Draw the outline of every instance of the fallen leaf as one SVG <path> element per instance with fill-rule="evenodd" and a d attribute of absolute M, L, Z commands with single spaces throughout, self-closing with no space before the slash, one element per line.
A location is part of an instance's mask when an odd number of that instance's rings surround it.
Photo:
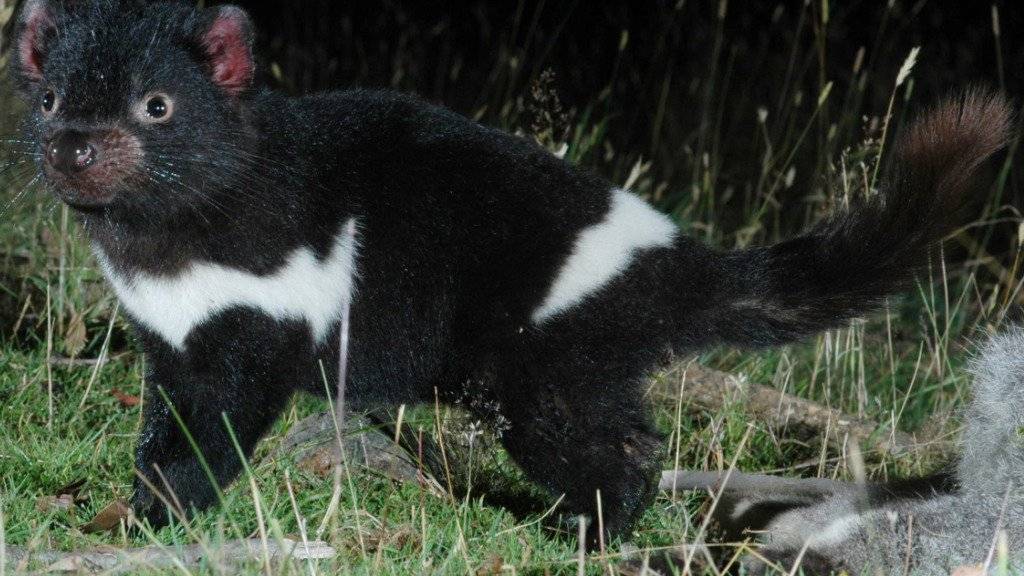
<path fill-rule="evenodd" d="M 485 564 L 476 571 L 476 576 L 493 576 L 501 574 L 503 572 L 504 562 L 502 558 L 497 555 L 493 555 Z"/>
<path fill-rule="evenodd" d="M 86 482 L 85 479 L 78 479 L 60 488 L 50 495 L 44 495 L 36 500 L 36 509 L 41 513 L 46 513 L 55 510 L 69 510 L 75 505 L 88 500 L 80 493 Z"/>
<path fill-rule="evenodd" d="M 80 502 L 85 500 L 81 494 L 82 489 L 85 485 L 87 481 L 83 478 L 81 478 L 68 483 L 54 492 L 58 496 L 68 495 L 72 497 L 75 502 Z"/>
<path fill-rule="evenodd" d="M 70 357 L 74 358 L 84 349 L 87 339 L 87 331 L 83 316 L 80 312 L 75 312 L 69 320 L 64 336 L 64 351 Z"/>
<path fill-rule="evenodd" d="M 386 548 L 390 548 L 401 549 L 410 544 L 418 548 L 419 544 L 418 539 L 418 532 L 408 525 L 401 525 L 394 529 L 388 529 L 382 528 L 364 536 L 364 542 L 368 550 L 374 552 Z"/>
<path fill-rule="evenodd" d="M 123 407 L 132 407 L 136 406 L 140 403 L 140 399 L 138 396 L 127 394 L 116 388 L 111 390 L 111 394 L 118 400 Z"/>
<path fill-rule="evenodd" d="M 80 528 L 83 533 L 92 533 L 108 531 L 116 528 L 120 525 L 121 521 L 126 521 L 132 516 L 132 510 L 123 500 L 115 500 L 111 502 L 90 521 Z"/>
<path fill-rule="evenodd" d="M 71 495 L 65 494 L 56 496 L 52 495 L 46 495 L 41 497 L 36 500 L 36 510 L 41 513 L 47 513 L 54 510 L 59 510 L 66 511 L 71 509 L 74 505 L 74 499 Z"/>
<path fill-rule="evenodd" d="M 55 258 L 59 256 L 60 252 L 60 237 L 56 235 L 47 227 L 43 227 L 40 232 L 41 243 L 45 248 L 48 256 Z"/>
<path fill-rule="evenodd" d="M 319 448 L 298 462 L 298 468 L 322 478 L 328 476 L 333 469 L 338 460 L 332 456 L 338 451 L 331 448 Z"/>

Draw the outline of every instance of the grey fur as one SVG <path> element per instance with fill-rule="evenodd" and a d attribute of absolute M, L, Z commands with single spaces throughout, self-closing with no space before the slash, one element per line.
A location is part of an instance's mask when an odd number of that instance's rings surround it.
<path fill-rule="evenodd" d="M 1024 327 L 1018 326 L 989 340 L 982 353 L 971 365 L 975 378 L 973 399 L 965 415 L 966 425 L 963 437 L 963 447 L 958 474 L 964 489 L 973 493 L 1003 496 L 1011 482 L 1021 486 L 1021 478 L 1024 471 L 1024 384 Z"/>
<path fill-rule="evenodd" d="M 813 505 L 795 508 L 775 516 L 762 536 L 761 558 L 749 557 L 744 564 L 755 573 L 766 571 L 765 558 L 788 571 L 801 555 L 805 574 L 844 570 L 851 574 L 922 575 L 948 575 L 958 568 L 988 566 L 988 573 L 995 573 L 997 563 L 993 553 L 998 531 L 1005 531 L 1009 553 L 1010 573 L 1024 573 L 1024 493 L 1018 488 L 1024 477 L 1024 329 L 1018 326 L 990 339 L 970 367 L 974 375 L 973 398 L 965 414 L 962 452 L 957 470 L 958 490 L 951 494 L 934 494 L 928 497 L 895 499 L 880 503 L 868 496 L 866 490 L 842 490 Z M 765 494 L 756 499 L 761 502 L 771 501 L 772 496 Z"/>

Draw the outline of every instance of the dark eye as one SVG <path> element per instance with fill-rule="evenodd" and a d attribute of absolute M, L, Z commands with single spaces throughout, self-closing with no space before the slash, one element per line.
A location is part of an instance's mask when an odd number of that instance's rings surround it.
<path fill-rule="evenodd" d="M 155 92 L 147 95 L 138 101 L 134 109 L 134 113 L 138 121 L 145 124 L 154 124 L 166 122 L 174 113 L 174 100 L 167 93 Z"/>
<path fill-rule="evenodd" d="M 146 103 L 146 112 L 151 118 L 158 119 L 164 118 L 168 113 L 169 109 L 166 101 L 161 97 L 151 97 Z"/>
<path fill-rule="evenodd" d="M 53 111 L 56 103 L 56 95 L 52 89 L 47 89 L 42 98 L 41 105 L 43 112 L 49 113 Z"/>

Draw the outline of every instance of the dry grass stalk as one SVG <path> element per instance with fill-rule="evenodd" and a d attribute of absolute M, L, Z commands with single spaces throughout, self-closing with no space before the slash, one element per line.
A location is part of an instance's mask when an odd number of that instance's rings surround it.
<path fill-rule="evenodd" d="M 670 402 L 678 398 L 685 379 L 684 401 L 689 410 L 717 412 L 737 402 L 756 420 L 775 427 L 787 429 L 787 435 L 794 433 L 811 437 L 827 434 L 827 442 L 840 451 L 851 441 L 857 441 L 869 451 L 882 455 L 899 455 L 926 450 L 938 451 L 947 448 L 944 443 L 920 442 L 912 435 L 896 430 L 886 430 L 884 425 L 859 419 L 815 402 L 788 394 L 772 387 L 752 383 L 739 376 L 704 367 L 688 362 L 681 362 L 669 369 L 663 377 L 655 380 L 650 392 L 656 402 Z"/>

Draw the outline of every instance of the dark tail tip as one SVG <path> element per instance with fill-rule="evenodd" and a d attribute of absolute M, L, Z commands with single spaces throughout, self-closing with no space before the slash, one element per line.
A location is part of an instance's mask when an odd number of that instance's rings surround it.
<path fill-rule="evenodd" d="M 968 171 L 1005 146 L 1009 143 L 1013 122 L 1013 110 L 1008 100 L 1000 94 L 985 89 L 971 88 L 959 94 L 945 99 L 930 109 L 912 125 L 897 143 L 897 155 L 905 161 L 940 172 L 945 171 L 951 161 Z"/>
<path fill-rule="evenodd" d="M 961 225 L 980 202 L 993 179 L 995 172 L 985 169 L 988 160 L 1010 142 L 1014 123 L 1011 103 L 1002 95 L 985 89 L 973 88 L 944 100 L 926 112 L 901 135 L 895 143 L 894 160 L 889 180 L 883 187 L 898 198 L 885 198 L 886 202 L 901 202 L 906 210 L 897 210 L 904 216 L 925 224 L 923 242 L 932 241 Z"/>

